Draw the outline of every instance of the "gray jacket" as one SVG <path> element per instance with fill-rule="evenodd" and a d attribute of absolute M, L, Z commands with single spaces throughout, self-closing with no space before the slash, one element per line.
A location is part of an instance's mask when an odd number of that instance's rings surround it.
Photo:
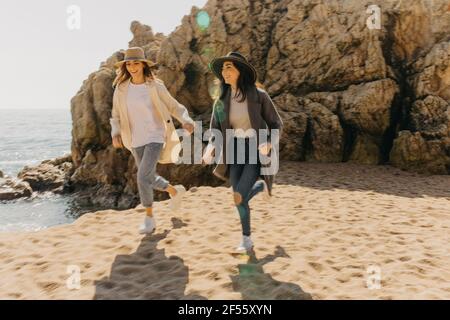
<path fill-rule="evenodd" d="M 270 129 L 278 129 L 280 138 L 283 125 L 282 120 L 276 108 L 267 92 L 261 89 L 257 88 L 258 89 L 247 92 L 247 97 L 249 116 L 252 128 L 258 132 L 259 129 L 267 129 L 269 135 L 266 140 L 272 143 L 272 150 L 267 157 L 275 156 L 278 162 L 278 154 L 271 154 L 279 148 L 275 148 L 274 143 L 277 145 L 278 141 L 271 141 Z M 220 130 L 225 141 L 222 145 L 221 156 L 222 160 L 216 166 L 213 173 L 223 180 L 228 181 L 229 177 L 229 165 L 225 163 L 228 141 L 234 137 L 227 134 L 227 129 L 232 129 L 229 118 L 230 110 L 231 91 L 230 89 L 223 101 L 219 100 L 215 103 L 211 117 L 210 128 Z M 260 177 L 266 181 L 270 195 L 274 178 L 274 174 L 265 175 L 261 173 Z M 271 163 L 262 164 L 262 168 L 270 166 Z M 257 145 L 260 145 L 259 136 L 257 136 Z"/>

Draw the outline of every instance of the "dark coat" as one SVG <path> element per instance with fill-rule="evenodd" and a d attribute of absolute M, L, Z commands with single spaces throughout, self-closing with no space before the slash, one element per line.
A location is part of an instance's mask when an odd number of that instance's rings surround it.
<path fill-rule="evenodd" d="M 251 90 L 247 93 L 247 97 L 249 116 L 252 128 L 258 132 L 258 129 L 268 129 L 268 136 L 267 141 L 271 142 L 270 129 L 279 129 L 279 136 L 280 138 L 283 124 L 282 120 L 276 108 L 267 92 L 258 88 L 255 90 Z M 225 162 L 227 151 L 228 141 L 234 137 L 226 134 L 226 129 L 232 129 L 229 118 L 230 111 L 231 89 L 223 100 L 218 100 L 214 105 L 210 125 L 210 129 L 218 129 L 221 131 L 225 141 L 222 146 L 221 155 L 222 160 L 218 163 L 213 172 L 218 177 L 225 181 L 229 180 L 229 165 Z M 260 177 L 266 181 L 269 191 L 271 195 L 272 186 L 274 179 L 274 175 L 263 175 L 261 172 Z M 272 148 L 268 157 L 275 151 L 274 143 L 272 143 Z M 271 163 L 265 163 L 262 167 L 269 167 Z M 259 145 L 259 135 L 257 135 L 257 145 Z M 278 160 L 278 154 L 276 156 Z"/>

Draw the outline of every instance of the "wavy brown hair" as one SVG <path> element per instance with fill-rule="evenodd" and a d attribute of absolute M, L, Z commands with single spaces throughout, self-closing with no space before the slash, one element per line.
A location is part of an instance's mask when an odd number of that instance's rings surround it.
<path fill-rule="evenodd" d="M 116 76 L 113 82 L 112 86 L 114 87 L 127 80 L 132 77 L 131 76 L 126 67 L 126 62 L 124 62 L 116 71 Z M 143 73 L 145 78 L 149 78 L 153 80 L 157 79 L 156 75 L 153 73 L 152 68 L 149 67 L 147 63 L 143 62 L 140 63 L 143 63 L 144 67 Z"/>

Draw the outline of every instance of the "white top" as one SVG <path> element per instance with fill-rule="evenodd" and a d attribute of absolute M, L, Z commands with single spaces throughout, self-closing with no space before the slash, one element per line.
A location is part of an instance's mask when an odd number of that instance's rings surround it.
<path fill-rule="evenodd" d="M 250 137 L 255 135 L 254 129 L 253 131 L 252 128 L 249 116 L 247 99 L 241 102 L 239 101 L 241 98 L 239 95 L 236 99 L 234 92 L 231 93 L 230 108 L 230 113 L 229 117 L 230 121 L 230 124 L 234 130 L 234 136 L 239 137 Z M 252 131 L 245 132 L 250 129 Z"/>
<path fill-rule="evenodd" d="M 151 100 L 149 93 L 149 89 L 145 83 L 141 84 L 133 84 L 130 80 L 127 97 L 127 105 L 128 115 L 131 132 L 132 147 L 135 148 L 154 142 L 165 143 L 165 127 L 162 119 L 155 108 Z"/>

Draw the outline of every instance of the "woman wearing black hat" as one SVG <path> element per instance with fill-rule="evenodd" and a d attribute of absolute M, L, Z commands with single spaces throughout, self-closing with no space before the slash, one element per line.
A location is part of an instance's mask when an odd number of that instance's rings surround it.
<path fill-rule="evenodd" d="M 218 140 L 212 129 L 212 137 L 203 157 L 205 163 L 210 163 L 213 155 L 220 159 L 213 173 L 224 180 L 229 180 L 233 190 L 234 203 L 239 213 L 242 227 L 243 238 L 237 250 L 242 251 L 250 250 L 253 246 L 251 237 L 249 201 L 259 192 L 264 192 L 263 196 L 265 200 L 270 200 L 274 173 L 267 174 L 267 162 L 262 163 L 261 156 L 277 160 L 277 148 L 273 147 L 281 133 L 283 123 L 269 95 L 263 90 L 257 87 L 256 82 L 257 77 L 255 68 L 239 52 L 230 52 L 226 56 L 214 59 L 210 64 L 210 69 L 220 81 L 220 96 L 215 102 L 211 118 L 210 128 L 219 130 L 225 139 L 217 153 L 214 146 L 218 146 L 216 140 L 213 147 L 212 139 Z"/>

